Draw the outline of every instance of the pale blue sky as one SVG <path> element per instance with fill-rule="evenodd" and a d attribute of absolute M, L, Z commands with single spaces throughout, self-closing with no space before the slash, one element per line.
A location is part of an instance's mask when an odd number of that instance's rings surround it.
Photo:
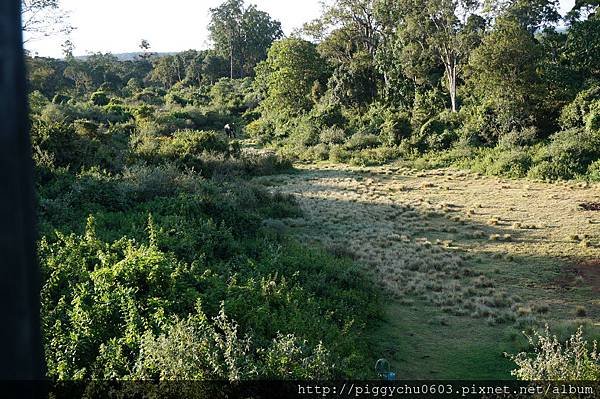
<path fill-rule="evenodd" d="M 75 45 L 75 56 L 97 51 L 118 53 L 136 51 L 142 38 L 149 40 L 153 51 L 164 52 L 207 48 L 209 44 L 207 28 L 209 17 L 209 9 L 218 6 L 223 0 L 61 0 L 63 8 L 69 11 L 71 24 L 77 28 L 71 35 L 70 39 Z M 266 11 L 283 24 L 284 32 L 288 34 L 319 15 L 321 9 L 320 0 L 249 0 L 248 3 L 256 4 L 259 9 Z M 61 43 L 65 40 L 64 36 L 29 42 L 25 47 L 41 56 L 61 56 Z M 561 0 L 563 11 L 571 8 L 575 0 Z"/>

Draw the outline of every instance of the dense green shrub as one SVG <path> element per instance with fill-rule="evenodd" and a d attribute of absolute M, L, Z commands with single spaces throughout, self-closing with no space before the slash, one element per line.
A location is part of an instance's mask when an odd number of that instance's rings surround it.
<path fill-rule="evenodd" d="M 336 127 L 330 127 L 322 130 L 319 135 L 319 139 L 320 143 L 329 144 L 343 144 L 346 139 L 346 132 L 342 128 Z"/>
<path fill-rule="evenodd" d="M 567 130 L 567 129 L 584 127 L 586 124 L 586 117 L 591 114 L 599 112 L 600 105 L 600 86 L 595 86 L 579 93 L 573 102 L 566 106 L 563 110 L 560 117 L 560 123 L 563 129 Z"/>
<path fill-rule="evenodd" d="M 56 94 L 52 99 L 52 103 L 55 104 L 66 104 L 71 98 L 70 96 L 62 94 Z"/>
<path fill-rule="evenodd" d="M 167 94 L 164 90 L 156 88 L 146 88 L 139 92 L 138 92 L 133 95 L 133 99 L 139 102 L 151 105 L 159 106 L 164 104 L 164 96 Z"/>
<path fill-rule="evenodd" d="M 150 118 L 154 115 L 155 109 L 151 106 L 144 104 L 141 105 L 133 109 L 133 114 L 136 118 L 141 119 L 146 119 Z"/>
<path fill-rule="evenodd" d="M 533 163 L 532 156 L 529 151 L 517 148 L 508 150 L 498 146 L 497 148 L 484 150 L 480 152 L 478 157 L 470 162 L 470 167 L 475 170 L 490 175 L 504 176 L 511 178 L 519 178 L 526 177 Z"/>
<path fill-rule="evenodd" d="M 189 101 L 185 99 L 185 98 L 174 92 L 169 92 L 165 97 L 165 103 L 168 105 L 175 105 L 183 107 L 187 106 L 189 103 Z"/>
<path fill-rule="evenodd" d="M 307 160 L 320 161 L 329 160 L 329 149 L 328 144 L 320 143 L 316 145 L 309 147 L 301 154 L 301 158 Z"/>
<path fill-rule="evenodd" d="M 501 126 L 497 122 L 496 114 L 491 104 L 484 103 L 484 104 L 466 106 L 461 109 L 460 113 L 463 120 L 463 123 L 460 129 L 460 135 L 465 142 L 473 146 L 486 145 L 490 146 L 496 144 L 500 136 L 504 133 Z"/>
<path fill-rule="evenodd" d="M 588 172 L 587 172 L 590 179 L 596 181 L 600 181 L 600 159 L 599 159 L 590 164 L 588 168 Z"/>
<path fill-rule="evenodd" d="M 343 114 L 341 106 L 334 102 L 328 101 L 324 99 L 324 100 L 317 103 L 312 109 L 308 115 L 311 122 L 320 129 L 331 127 L 343 128 L 347 124 L 347 120 Z"/>
<path fill-rule="evenodd" d="M 590 164 L 600 158 L 600 135 L 575 128 L 558 133 L 552 137 L 550 144 L 537 152 L 534 158 L 535 165 L 528 175 L 533 178 L 544 179 L 571 179 L 580 176 L 585 175 Z"/>
<path fill-rule="evenodd" d="M 388 146 L 394 146 L 400 144 L 402 140 L 410 138 L 412 130 L 409 116 L 403 112 L 397 112 L 393 110 L 388 110 L 385 114 L 384 120 L 381 126 L 381 137 L 382 143 Z"/>
<path fill-rule="evenodd" d="M 458 130 L 460 123 L 458 113 L 443 112 L 423 124 L 420 129 L 418 135 L 413 136 L 412 141 L 417 149 L 421 152 L 432 151 L 439 151 L 449 149 L 454 142 L 458 140 Z"/>
<path fill-rule="evenodd" d="M 105 106 L 109 104 L 109 99 L 107 93 L 106 93 L 102 91 L 92 93 L 90 100 L 94 105 L 99 106 Z"/>
<path fill-rule="evenodd" d="M 352 153 L 349 162 L 354 165 L 363 166 L 371 166 L 382 165 L 400 157 L 401 152 L 398 148 L 392 147 L 382 147 L 378 148 L 371 148 Z"/>
<path fill-rule="evenodd" d="M 314 122 L 310 117 L 305 116 L 297 120 L 298 122 L 289 135 L 289 141 L 292 145 L 296 145 L 300 147 L 308 147 L 316 145 L 319 143 L 320 131 L 321 127 Z"/>
<path fill-rule="evenodd" d="M 104 107 L 104 111 L 108 114 L 110 119 L 112 123 L 119 122 L 125 122 L 134 117 L 130 111 L 129 107 L 119 104 L 114 103 L 110 103 Z"/>
<path fill-rule="evenodd" d="M 252 78 L 240 79 L 236 79 L 222 78 L 213 85 L 210 90 L 210 96 L 212 104 L 217 107 L 223 109 L 238 113 L 242 113 L 249 109 L 258 105 L 250 97 L 252 89 Z"/>
<path fill-rule="evenodd" d="M 149 244 L 123 238 L 109 244 L 99 238 L 94 218 L 89 218 L 84 235 L 58 235 L 54 241 L 42 240 L 40 254 L 46 282 L 42 291 L 43 318 L 49 375 L 60 379 L 146 377 L 172 378 L 193 375 L 199 378 L 225 378 L 234 380 L 253 376 L 275 378 L 314 378 L 360 372 L 362 365 L 356 362 L 366 348 L 356 337 L 342 332 L 359 328 L 375 310 L 364 303 L 371 294 L 358 280 L 357 270 L 324 254 L 313 253 L 286 243 L 286 252 L 280 252 L 267 242 L 253 247 L 259 254 L 248 257 L 225 226 L 241 220 L 230 220 L 220 227 L 215 223 L 199 230 L 198 219 L 190 219 L 190 211 L 203 209 L 213 212 L 201 202 L 185 199 L 163 209 L 155 208 L 159 222 L 150 221 L 148 225 Z M 188 352 L 202 347 L 214 362 L 182 363 Z M 246 363 L 249 368 L 233 368 L 231 361 Z M 187 216 L 180 216 L 181 206 L 188 208 Z M 320 316 L 329 312 L 334 316 L 329 320 Z M 246 241 L 251 230 L 242 229 Z M 106 225 L 109 219 L 98 222 Z M 230 321 L 225 314 L 238 322 Z"/>
<path fill-rule="evenodd" d="M 445 97 L 439 89 L 432 89 L 423 92 L 419 91 L 415 93 L 415 97 L 412 110 L 411 123 L 415 130 L 419 130 L 422 125 L 446 109 L 446 102 Z"/>
<path fill-rule="evenodd" d="M 235 157 L 239 156 L 239 147 L 233 143 L 228 143 L 221 133 L 210 131 L 181 130 L 176 132 L 171 136 L 158 136 L 147 133 L 137 135 L 132 141 L 135 156 L 147 162 L 154 164 L 161 164 L 167 162 L 172 162 L 186 168 L 194 168 L 199 171 L 204 168 L 204 163 L 203 159 L 210 155 L 221 155 L 225 157 L 223 161 L 230 157 Z"/>
<path fill-rule="evenodd" d="M 372 134 L 356 133 L 345 142 L 344 149 L 354 151 L 377 147 L 381 145 L 381 142 L 378 136 Z"/>
<path fill-rule="evenodd" d="M 520 130 L 513 130 L 509 132 L 502 135 L 499 139 L 498 145 L 503 148 L 508 150 L 512 149 L 516 147 L 522 147 L 531 146 L 535 144 L 538 139 L 539 135 L 538 131 L 535 127 L 531 126 Z"/>
<path fill-rule="evenodd" d="M 262 118 L 260 118 L 250 123 L 246 126 L 245 130 L 249 137 L 257 139 L 262 143 L 267 143 L 271 141 L 275 135 L 275 128 L 271 122 Z"/>
<path fill-rule="evenodd" d="M 198 154 L 204 151 L 215 153 L 227 153 L 229 149 L 228 144 L 218 132 L 198 131 L 180 131 L 175 133 L 171 142 L 172 149 L 181 157 L 184 157 L 188 155 Z"/>
<path fill-rule="evenodd" d="M 344 149 L 341 145 L 335 145 L 330 148 L 329 157 L 329 159 L 333 162 L 343 163 L 347 162 L 350 158 L 351 156 L 351 152 Z"/>

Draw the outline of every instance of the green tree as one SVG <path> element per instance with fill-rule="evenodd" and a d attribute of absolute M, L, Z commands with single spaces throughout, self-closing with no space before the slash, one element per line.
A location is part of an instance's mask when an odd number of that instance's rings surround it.
<path fill-rule="evenodd" d="M 227 0 L 221 6 L 211 9 L 211 21 L 209 25 L 210 36 L 215 48 L 219 54 L 229 59 L 230 69 L 230 78 L 243 77 L 251 73 L 256 64 L 265 58 L 268 50 L 273 41 L 282 37 L 281 23 L 272 19 L 267 13 L 259 10 L 254 6 L 245 7 L 244 0 Z"/>
<path fill-rule="evenodd" d="M 541 88 L 536 69 L 541 57 L 540 46 L 523 26 L 520 22 L 512 18 L 501 18 L 497 22 L 492 32 L 484 38 L 482 45 L 472 53 L 469 62 L 469 86 L 477 97 L 485 103 L 491 105 L 497 117 L 497 122 L 503 132 L 529 125 L 534 114 L 535 102 L 538 97 Z"/>
<path fill-rule="evenodd" d="M 184 63 L 182 57 L 178 54 L 171 56 L 164 56 L 156 59 L 153 64 L 153 68 L 149 75 L 149 80 L 160 83 L 163 87 L 168 88 L 172 87 L 175 84 L 184 80 L 186 72 Z"/>
<path fill-rule="evenodd" d="M 544 29 L 555 26 L 561 19 L 561 15 L 558 11 L 560 3 L 559 0 L 494 0 L 488 3 L 488 8 L 491 10 L 492 18 L 501 18 L 501 17 L 514 19 L 518 22 L 532 35 Z"/>
<path fill-rule="evenodd" d="M 457 86 L 462 73 L 462 68 L 467 61 L 469 53 L 478 42 L 478 38 L 482 30 L 482 18 L 476 13 L 480 8 L 481 4 L 475 0 L 400 0 L 398 4 L 399 19 L 398 32 L 398 45 L 401 49 L 400 58 L 406 72 L 411 78 L 422 79 L 434 69 L 436 63 L 442 65 L 445 72 L 445 86 L 449 93 L 452 112 L 456 112 L 458 108 L 457 101 Z"/>
<path fill-rule="evenodd" d="M 149 41 L 145 39 L 141 39 L 139 47 L 142 52 L 139 56 L 139 58 L 145 61 L 149 61 L 155 54 L 156 53 L 151 52 L 151 45 Z"/>
<path fill-rule="evenodd" d="M 26 62 L 28 77 L 28 88 L 30 92 L 38 91 L 44 94 L 46 97 L 51 98 L 57 93 L 67 91 L 72 88 L 71 82 L 63 76 L 64 71 L 66 67 L 66 62 L 49 58 L 37 57 L 33 58 L 27 57 Z"/>
<path fill-rule="evenodd" d="M 327 66 L 325 61 L 318 53 L 316 47 L 313 43 L 297 38 L 290 38 L 275 42 L 269 51 L 267 60 L 257 66 L 257 85 L 264 87 L 266 97 L 262 104 L 262 112 L 269 112 L 273 110 L 278 110 L 283 114 L 289 117 L 299 116 L 309 111 L 313 104 L 311 96 L 312 89 L 316 81 L 326 81 L 327 75 Z"/>
<path fill-rule="evenodd" d="M 600 0 L 576 0 L 573 9 L 567 14 L 566 19 L 571 23 L 582 20 L 591 19 L 598 19 L 598 9 L 600 6 Z"/>
<path fill-rule="evenodd" d="M 579 73 L 584 80 L 591 79 L 600 80 L 600 19 L 593 18 L 583 21 L 576 22 L 569 28 L 565 49 L 565 56 L 572 68 Z"/>
<path fill-rule="evenodd" d="M 356 106 L 365 105 L 371 102 L 376 98 L 379 88 L 383 86 L 383 78 L 376 66 L 375 59 L 381 40 L 381 25 L 376 16 L 375 0 L 335 0 L 325 8 L 322 16 L 304 26 L 304 33 L 319 41 L 318 50 L 335 68 L 330 86 L 333 96 L 338 102 L 347 106 Z"/>
<path fill-rule="evenodd" d="M 227 59 L 213 51 L 208 51 L 204 58 L 202 62 L 202 70 L 203 76 L 207 79 L 210 84 L 214 84 L 218 80 L 223 77 L 229 76 L 229 70 L 228 63 Z"/>

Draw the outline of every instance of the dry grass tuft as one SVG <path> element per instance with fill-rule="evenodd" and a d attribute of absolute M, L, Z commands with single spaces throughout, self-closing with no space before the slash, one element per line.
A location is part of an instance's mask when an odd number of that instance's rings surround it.
<path fill-rule="evenodd" d="M 587 316 L 587 312 L 585 307 L 583 306 L 577 306 L 575 310 L 575 315 L 578 317 L 585 317 Z"/>

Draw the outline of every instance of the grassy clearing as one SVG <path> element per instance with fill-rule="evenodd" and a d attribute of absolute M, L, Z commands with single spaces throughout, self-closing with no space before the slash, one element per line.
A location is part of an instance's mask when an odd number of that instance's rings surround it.
<path fill-rule="evenodd" d="M 503 351 L 516 352 L 523 349 L 519 331 L 548 323 L 563 336 L 574 331 L 579 324 L 585 324 L 588 335 L 597 336 L 600 330 L 600 300 L 598 294 L 598 268 L 581 266 L 600 257 L 600 213 L 581 209 L 578 204 L 599 201 L 600 186 L 573 182 L 552 184 L 499 179 L 457 170 L 418 171 L 400 167 L 353 168 L 339 165 L 300 165 L 300 174 L 258 178 L 259 182 L 275 190 L 296 196 L 304 212 L 304 218 L 283 220 L 303 242 L 318 242 L 338 253 L 350 256 L 362 263 L 388 298 L 387 310 L 390 322 L 381 328 L 382 346 L 374 356 L 385 356 L 392 360 L 402 378 L 509 378 L 510 365 L 502 356 Z"/>

